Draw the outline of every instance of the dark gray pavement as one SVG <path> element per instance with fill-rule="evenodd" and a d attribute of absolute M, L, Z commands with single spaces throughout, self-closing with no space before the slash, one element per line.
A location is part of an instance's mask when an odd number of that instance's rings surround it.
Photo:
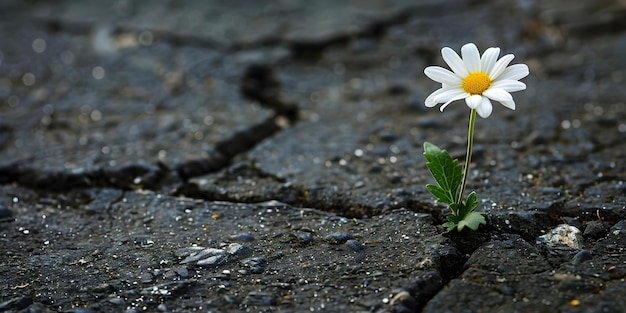
<path fill-rule="evenodd" d="M 27 311 L 295 312 L 306 311 L 345 312 L 372 311 L 417 312 L 622 312 L 626 273 L 626 93 L 623 88 L 626 72 L 626 5 L 621 1 L 357 1 L 76 1 L 5 1 L 0 9 L 0 311 Z M 476 233 L 442 234 L 444 207 L 438 206 L 423 186 L 430 181 L 421 148 L 426 139 L 463 158 L 469 110 L 461 101 L 441 112 L 423 106 L 426 96 L 438 87 L 421 72 L 428 65 L 444 65 L 439 51 L 445 45 L 457 50 L 466 42 L 475 42 L 481 50 L 496 45 L 530 67 L 526 91 L 515 94 L 516 112 L 496 104 L 491 118 L 477 120 L 474 161 L 468 189 L 476 190 L 489 223 Z M 550 241 L 544 235 L 563 223 L 575 227 Z"/>

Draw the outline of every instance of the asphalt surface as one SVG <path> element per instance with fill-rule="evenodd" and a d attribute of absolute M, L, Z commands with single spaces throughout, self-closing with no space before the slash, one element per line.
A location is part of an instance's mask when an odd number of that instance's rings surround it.
<path fill-rule="evenodd" d="M 626 287 L 626 105 L 623 85 L 626 66 L 626 5 L 621 1 L 370 1 L 355 2 L 305 1 L 256 2 L 244 1 L 4 1 L 0 8 L 0 312 L 238 312 L 622 312 Z M 526 91 L 513 93 L 518 107 L 513 112 L 495 103 L 492 117 L 477 120 L 474 159 L 467 189 L 476 191 L 489 223 L 477 232 L 443 233 L 446 208 L 436 203 L 424 186 L 431 181 L 421 152 L 426 139 L 463 159 L 469 109 L 459 101 L 442 112 L 424 107 L 424 98 L 438 87 L 422 73 L 427 65 L 444 65 L 439 50 L 446 45 L 458 51 L 464 43 L 475 42 L 481 51 L 496 45 L 530 67 Z"/>

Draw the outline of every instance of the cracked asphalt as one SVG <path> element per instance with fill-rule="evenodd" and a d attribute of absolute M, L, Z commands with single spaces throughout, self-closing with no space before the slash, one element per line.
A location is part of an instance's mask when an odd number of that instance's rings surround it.
<path fill-rule="evenodd" d="M 0 4 L 0 311 L 20 312 L 623 312 L 626 286 L 626 94 L 623 87 L 626 68 L 626 4 L 620 0 L 584 1 L 381 1 L 338 2 L 324 1 L 64 1 L 6 1 Z M 476 191 L 489 223 L 477 232 L 445 233 L 441 227 L 446 212 L 423 187 L 431 181 L 421 151 L 425 139 L 463 158 L 468 110 L 463 103 L 452 104 L 444 113 L 424 107 L 423 100 L 438 87 L 421 72 L 428 65 L 444 65 L 439 50 L 446 45 L 458 51 L 466 42 L 475 42 L 481 51 L 494 45 L 516 57 L 513 63 L 528 63 L 527 91 L 515 93 L 516 112 L 495 104 L 491 118 L 477 120 L 474 159 L 467 189 Z"/>

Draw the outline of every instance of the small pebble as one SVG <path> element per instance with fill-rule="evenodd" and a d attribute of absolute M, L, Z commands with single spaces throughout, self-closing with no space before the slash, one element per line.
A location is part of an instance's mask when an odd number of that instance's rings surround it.
<path fill-rule="evenodd" d="M 251 258 L 240 261 L 242 265 L 245 266 L 249 267 L 249 272 L 253 274 L 260 274 L 264 272 L 266 267 L 268 263 L 267 259 L 263 257 L 253 257 L 255 258 Z"/>
<path fill-rule="evenodd" d="M 411 296 L 409 292 L 405 291 L 398 292 L 391 300 L 389 305 L 393 307 L 394 312 L 416 312 L 417 308 L 416 300 Z"/>
<path fill-rule="evenodd" d="M 189 271 L 188 271 L 187 267 L 182 266 L 184 267 L 179 267 L 174 269 L 175 272 L 182 278 L 186 278 L 190 277 Z"/>
<path fill-rule="evenodd" d="M 140 280 L 141 282 L 146 284 L 151 283 L 154 281 L 152 274 L 148 273 L 144 273 L 140 276 Z"/>
<path fill-rule="evenodd" d="M 271 259 L 269 260 L 275 260 L 283 258 L 285 256 L 284 253 L 279 251 L 280 252 L 277 252 L 269 258 Z"/>
<path fill-rule="evenodd" d="M 251 267 L 256 266 L 260 266 L 264 267 L 267 265 L 268 261 L 266 258 L 262 257 L 253 257 L 255 258 L 251 258 L 243 260 L 241 262 L 242 265 L 250 266 Z"/>
<path fill-rule="evenodd" d="M 193 255 L 205 249 L 204 247 L 194 246 L 190 246 L 192 247 L 187 247 L 181 248 L 176 250 L 174 254 L 178 257 L 184 257 L 188 256 Z"/>
<path fill-rule="evenodd" d="M 119 297 L 115 297 L 108 300 L 108 302 L 117 305 L 124 305 L 126 302 L 123 298 Z"/>
<path fill-rule="evenodd" d="M 296 234 L 296 236 L 299 244 L 307 245 L 312 243 L 314 239 L 312 235 L 310 233 L 304 232 L 303 232 Z"/>
<path fill-rule="evenodd" d="M 582 249 L 584 245 L 584 240 L 581 231 L 577 228 L 571 225 L 561 224 L 556 227 L 548 232 L 547 234 L 540 236 L 536 240 L 538 244 L 546 244 L 550 246 L 567 246 L 571 248 L 578 249 Z"/>
<path fill-rule="evenodd" d="M 352 239 L 346 241 L 346 245 L 356 252 L 360 252 L 364 250 L 365 248 L 365 246 L 360 242 L 356 240 Z"/>
<path fill-rule="evenodd" d="M 214 255 L 204 259 L 198 261 L 197 264 L 201 266 L 211 267 L 220 265 L 226 262 L 226 255 L 222 254 L 217 254 L 219 255 Z"/>
<path fill-rule="evenodd" d="M 268 306 L 276 304 L 276 300 L 275 296 L 269 293 L 261 292 L 250 292 L 245 299 L 244 302 L 247 305 Z"/>
<path fill-rule="evenodd" d="M 237 234 L 229 236 L 230 239 L 234 241 L 249 242 L 254 241 L 255 239 L 255 237 L 248 233 L 241 233 Z"/>
<path fill-rule="evenodd" d="M 354 236 L 345 232 L 336 232 L 334 233 L 329 235 L 325 237 L 325 240 L 331 243 L 338 244 L 345 243 L 347 240 L 354 239 Z"/>
<path fill-rule="evenodd" d="M 206 249 L 193 253 L 186 258 L 182 261 L 179 263 L 184 264 L 194 262 L 216 256 L 220 255 L 224 257 L 225 251 L 221 249 L 210 248 L 206 248 Z"/>
<path fill-rule="evenodd" d="M 230 255 L 232 255 L 241 258 L 248 257 L 252 255 L 253 251 L 251 248 L 244 246 L 238 243 L 233 243 L 226 247 L 226 252 Z"/>
<path fill-rule="evenodd" d="M 573 263 L 575 264 L 579 264 L 585 261 L 590 260 L 593 258 L 592 253 L 586 250 L 582 250 L 575 254 L 575 255 L 573 258 Z"/>
<path fill-rule="evenodd" d="M 586 224 L 586 226 L 583 235 L 583 237 L 596 239 L 601 237 L 605 235 L 606 233 L 606 228 L 604 224 L 600 222 L 596 221 L 591 221 Z"/>
<path fill-rule="evenodd" d="M 610 232 L 613 234 L 618 234 L 621 232 L 626 231 L 626 219 L 620 221 L 615 224 L 610 228 Z"/>
<path fill-rule="evenodd" d="M 239 303 L 239 299 L 235 298 L 237 297 L 232 297 L 228 295 L 224 295 L 223 299 L 228 303 L 231 304 L 237 304 Z"/>

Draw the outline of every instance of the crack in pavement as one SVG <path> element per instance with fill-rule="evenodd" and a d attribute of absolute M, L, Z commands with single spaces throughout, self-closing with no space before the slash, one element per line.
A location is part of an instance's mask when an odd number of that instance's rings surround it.
<path fill-rule="evenodd" d="M 22 160 L 0 167 L 0 183 L 6 184 L 14 182 L 24 186 L 42 190 L 61 191 L 79 188 L 102 187 L 119 188 L 128 190 L 141 188 L 155 191 L 179 181 L 221 170 L 228 166 L 233 158 L 249 150 L 261 142 L 297 122 L 298 118 L 298 108 L 296 104 L 285 100 L 280 91 L 280 83 L 276 78 L 270 67 L 261 65 L 252 65 L 246 72 L 241 83 L 241 91 L 243 95 L 258 102 L 263 106 L 272 110 L 276 113 L 264 121 L 239 132 L 217 143 L 213 150 L 205 151 L 203 158 L 190 160 L 173 165 L 174 173 L 170 169 L 170 165 L 160 162 L 153 164 L 143 161 L 129 164 L 124 166 L 104 169 L 100 168 L 75 173 L 69 170 L 65 171 L 43 171 L 32 167 L 30 158 Z"/>

